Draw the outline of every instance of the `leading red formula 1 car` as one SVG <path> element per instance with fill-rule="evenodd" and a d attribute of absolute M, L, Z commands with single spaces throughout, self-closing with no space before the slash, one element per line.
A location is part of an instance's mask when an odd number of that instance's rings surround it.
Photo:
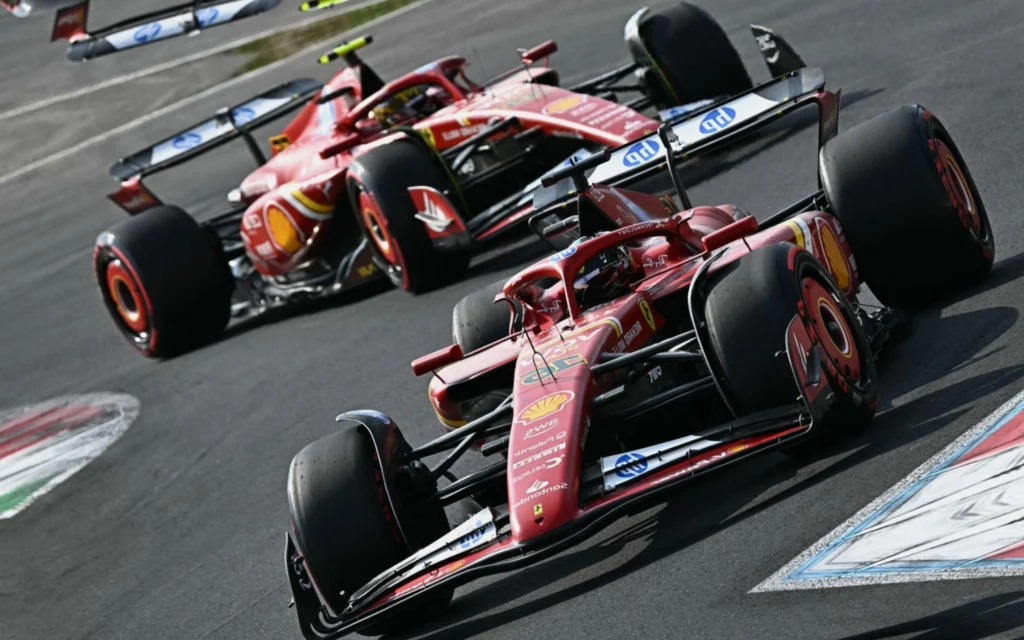
<path fill-rule="evenodd" d="M 395 422 L 377 411 L 352 411 L 338 416 L 345 428 L 304 448 L 292 461 L 287 485 L 291 519 L 285 560 L 302 633 L 309 639 L 393 632 L 443 610 L 455 587 L 482 576 L 525 566 L 562 550 L 651 501 L 664 499 L 687 480 L 769 450 L 805 453 L 868 424 L 874 416 L 879 382 L 874 360 L 900 315 L 893 308 L 912 309 L 984 277 L 992 267 L 993 233 L 978 190 L 952 138 L 933 113 L 917 105 L 900 108 L 837 135 L 839 95 L 825 90 L 821 71 L 805 68 L 645 137 L 670 151 L 657 160 L 623 171 L 620 162 L 632 144 L 589 158 L 546 179 L 553 201 L 539 194 L 531 226 L 562 249 L 498 286 L 465 299 L 454 311 L 456 344 L 413 362 L 415 374 L 434 372 L 429 398 L 449 433 L 420 447 L 408 444 Z M 819 190 L 760 222 L 735 206 L 692 206 L 676 172 L 678 160 L 705 152 L 809 103 L 820 107 Z M 724 111 L 733 111 L 744 124 L 685 144 L 686 133 Z M 453 462 L 475 446 L 498 461 L 461 478 L 450 473 Z M 628 187 L 655 174 L 666 174 L 676 184 L 671 203 Z M 450 528 L 443 506 L 470 498 L 481 509 Z M 856 298 L 863 283 L 888 307 L 869 313 Z M 575 184 L 576 195 L 559 196 L 564 181 Z M 783 105 L 769 104 L 766 96 L 787 97 Z M 425 459 L 447 452 L 435 465 Z"/>
<path fill-rule="evenodd" d="M 361 37 L 325 55 L 321 63 L 344 57 L 348 64 L 325 85 L 302 79 L 280 86 L 116 163 L 110 172 L 123 184 L 111 199 L 133 216 L 99 237 L 94 265 L 103 298 L 117 327 L 147 356 L 166 356 L 192 348 L 224 329 L 231 309 L 239 318 L 299 299 L 327 295 L 387 276 L 398 287 L 415 292 L 439 286 L 462 275 L 474 250 L 526 221 L 542 176 L 568 160 L 643 138 L 665 120 L 677 120 L 696 108 L 751 88 L 751 81 L 737 53 L 713 18 L 700 8 L 684 3 L 656 15 L 642 9 L 626 24 L 625 37 L 634 62 L 569 89 L 559 87 L 558 73 L 545 64 L 557 46 L 551 41 L 521 54 L 522 66 L 479 85 L 466 77 L 466 59 L 449 56 L 385 84 L 355 53 L 370 41 Z M 179 208 L 166 206 L 141 182 L 149 175 L 173 167 L 241 136 L 261 166 L 230 193 L 231 210 L 199 223 Z M 804 66 L 797 55 L 770 30 L 752 27 L 773 75 Z M 273 157 L 265 158 L 251 131 L 288 111 L 305 105 L 295 118 L 271 143 Z M 656 141 L 637 145 L 625 161 L 629 166 L 659 155 Z M 707 131 L 734 126 L 725 111 L 720 119 L 703 127 Z M 659 120 L 641 113 L 647 106 L 662 108 Z M 699 53 L 702 65 L 688 65 Z M 620 104 L 632 91 L 640 96 Z"/>

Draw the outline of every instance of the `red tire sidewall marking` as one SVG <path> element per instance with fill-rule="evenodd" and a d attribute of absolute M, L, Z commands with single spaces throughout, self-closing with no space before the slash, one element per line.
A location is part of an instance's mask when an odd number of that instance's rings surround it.
<path fill-rule="evenodd" d="M 934 139 L 934 150 L 937 165 L 943 185 L 952 204 L 956 207 L 961 224 L 976 237 L 980 240 L 982 232 L 982 222 L 975 199 L 966 176 L 958 161 L 946 144 L 938 137 Z"/>
<path fill-rule="evenodd" d="M 801 287 L 810 331 L 817 336 L 817 341 L 822 347 L 826 356 L 850 383 L 858 384 L 863 377 L 861 358 L 853 330 L 846 315 L 831 293 L 815 278 L 807 276 L 802 279 Z M 826 329 L 826 322 L 834 322 L 843 336 L 839 341 Z"/>
<path fill-rule="evenodd" d="M 145 345 L 134 343 L 138 347 L 144 348 L 148 352 L 154 351 L 157 345 L 158 337 L 157 331 L 150 321 L 153 314 L 153 307 L 147 292 L 131 263 L 122 252 L 115 247 L 109 245 L 105 247 L 116 259 L 107 264 L 104 278 L 107 287 L 107 291 L 116 307 L 117 303 L 116 293 L 111 289 L 110 283 L 111 279 L 110 270 L 116 265 L 115 272 L 127 276 L 126 281 L 133 296 L 141 299 L 142 305 L 138 307 L 141 321 L 144 325 L 141 330 L 134 328 L 122 314 L 120 314 L 126 325 L 130 330 L 140 333 L 148 328 L 149 337 Z"/>
<path fill-rule="evenodd" d="M 364 188 L 360 188 L 358 202 L 361 220 L 377 250 L 388 263 L 401 268 L 402 272 L 402 289 L 409 289 L 409 276 L 400 247 L 393 235 L 388 230 L 386 218 L 383 214 L 373 194 Z M 375 225 L 384 238 L 388 248 L 382 247 L 380 240 L 372 230 Z"/>

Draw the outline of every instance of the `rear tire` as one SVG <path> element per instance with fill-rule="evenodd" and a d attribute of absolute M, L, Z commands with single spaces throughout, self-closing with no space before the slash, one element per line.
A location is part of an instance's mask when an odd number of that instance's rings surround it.
<path fill-rule="evenodd" d="M 336 613 L 343 611 L 347 602 L 346 594 L 351 594 L 387 568 L 406 558 L 412 552 L 398 525 L 400 521 L 407 535 L 416 535 L 413 545 L 422 545 L 448 532 L 448 524 L 443 510 L 416 518 L 406 511 L 397 496 L 392 496 L 397 514 L 393 512 L 384 487 L 379 459 L 370 437 L 360 426 L 352 426 L 308 445 L 296 455 L 291 464 L 288 481 L 288 497 L 295 541 L 319 590 L 329 607 Z M 397 632 L 444 609 L 452 598 L 453 590 L 444 590 L 395 616 L 387 618 L 358 632 L 365 635 L 380 635 Z"/>
<path fill-rule="evenodd" d="M 378 254 L 388 265 L 387 274 L 395 286 L 414 293 L 423 293 L 454 281 L 464 273 L 470 262 L 469 251 L 440 252 L 435 248 L 421 221 L 414 217 L 417 212 L 407 188 L 414 186 L 428 186 L 442 192 L 453 189 L 450 179 L 433 153 L 417 140 L 403 139 L 382 145 L 359 156 L 353 161 L 348 173 L 348 187 L 354 210 Z"/>
<path fill-rule="evenodd" d="M 116 325 L 135 348 L 148 357 L 167 358 L 188 351 L 209 342 L 222 332 L 229 320 L 232 284 L 219 240 L 201 228 L 195 220 L 180 208 L 165 206 L 147 210 L 120 223 L 98 237 L 94 253 L 94 267 L 103 300 Z"/>
<path fill-rule="evenodd" d="M 826 195 L 849 240 L 861 277 L 884 304 L 899 307 L 913 307 L 929 304 L 951 291 L 981 280 L 991 269 L 994 257 L 994 238 L 985 207 L 960 152 L 939 120 L 921 106 L 905 106 L 853 127 L 827 143 L 821 151 L 819 169 Z"/>
<path fill-rule="evenodd" d="M 738 53 L 719 24 L 711 14 L 697 5 L 687 2 L 682 2 L 677 5 L 647 16 L 640 25 L 640 34 L 648 56 L 655 65 L 650 74 L 653 98 L 657 106 L 664 108 L 725 96 L 731 96 L 752 88 L 752 81 Z"/>
<path fill-rule="evenodd" d="M 513 316 L 507 303 L 494 303 L 494 297 L 502 292 L 506 281 L 502 280 L 470 294 L 459 301 L 453 309 L 452 328 L 454 342 L 460 346 L 464 355 L 508 336 Z M 514 302 L 516 313 L 520 314 L 522 310 L 521 303 Z"/>
<path fill-rule="evenodd" d="M 777 355 L 786 352 L 786 331 L 794 317 L 798 316 L 800 302 L 809 312 L 804 324 L 818 339 L 825 357 L 830 358 L 845 381 L 846 391 L 833 384 L 837 400 L 818 432 L 800 446 L 804 449 L 866 426 L 873 418 L 877 395 L 877 375 L 871 350 L 857 316 L 825 268 L 810 254 L 787 243 L 765 246 L 725 267 L 714 278 L 705 308 L 711 355 L 723 391 L 741 416 L 794 403 L 801 396 L 787 357 Z"/>

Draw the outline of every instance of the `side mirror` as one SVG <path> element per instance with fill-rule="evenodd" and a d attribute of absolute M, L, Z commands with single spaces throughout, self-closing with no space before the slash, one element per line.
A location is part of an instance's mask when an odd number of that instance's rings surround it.
<path fill-rule="evenodd" d="M 414 375 L 419 376 L 455 362 L 461 359 L 464 355 L 461 348 L 458 344 L 454 344 L 442 349 L 421 357 L 413 361 L 411 365 Z"/>
<path fill-rule="evenodd" d="M 529 65 L 556 52 L 558 49 L 557 43 L 553 40 L 549 40 L 529 50 L 521 52 L 521 58 L 524 64 Z"/>

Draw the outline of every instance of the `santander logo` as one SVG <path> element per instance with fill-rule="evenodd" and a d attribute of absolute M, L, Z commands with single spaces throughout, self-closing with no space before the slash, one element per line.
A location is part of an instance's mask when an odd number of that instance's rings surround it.
<path fill-rule="evenodd" d="M 531 485 L 526 491 L 529 493 L 533 493 L 545 488 L 550 484 L 548 481 L 543 481 L 535 480 Z"/>

